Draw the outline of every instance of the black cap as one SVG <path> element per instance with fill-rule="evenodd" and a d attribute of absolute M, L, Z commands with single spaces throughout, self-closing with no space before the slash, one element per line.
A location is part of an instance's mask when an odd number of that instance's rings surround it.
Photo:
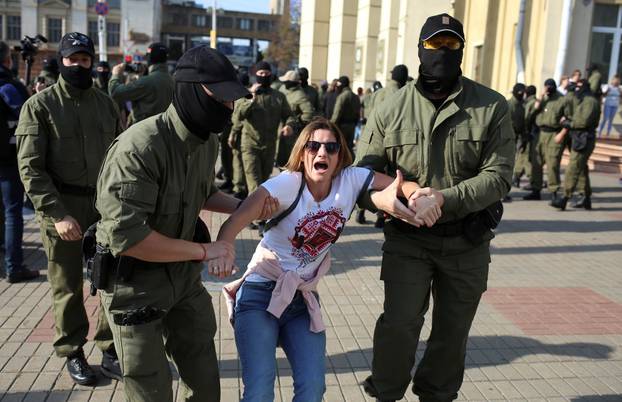
<path fill-rule="evenodd" d="M 167 47 L 162 43 L 156 42 L 158 43 L 153 43 L 149 46 L 147 50 L 147 54 L 148 62 L 151 64 L 159 63 L 163 63 L 167 61 L 168 51 Z"/>
<path fill-rule="evenodd" d="M 544 83 L 545 86 L 555 87 L 556 88 L 557 86 L 555 80 L 551 78 L 547 79 L 546 79 Z"/>
<path fill-rule="evenodd" d="M 348 77 L 344 75 L 344 76 L 339 77 L 338 81 L 341 85 L 343 87 L 347 87 L 350 85 L 350 81 Z"/>
<path fill-rule="evenodd" d="M 267 62 L 262 60 L 255 65 L 255 72 L 262 70 L 267 70 L 271 72 L 272 72 L 271 67 L 271 65 Z"/>
<path fill-rule="evenodd" d="M 229 59 L 220 52 L 205 45 L 200 45 L 189 50 L 182 55 L 177 64 L 174 76 L 176 82 L 184 82 L 203 83 L 219 99 L 225 101 L 233 101 L 243 97 L 249 98 L 253 97 L 250 93 L 240 82 L 233 66 Z"/>
<path fill-rule="evenodd" d="M 81 33 L 77 32 L 72 32 L 64 35 L 61 40 L 59 48 L 59 52 L 62 57 L 68 57 L 73 54 L 81 52 L 87 53 L 93 58 L 95 57 L 94 44 L 90 37 Z"/>
<path fill-rule="evenodd" d="M 420 36 L 420 41 L 426 40 L 442 32 L 447 32 L 452 33 L 462 40 L 463 43 L 465 41 L 464 36 L 463 26 L 461 22 L 445 13 L 429 17 L 428 18 L 421 29 Z"/>
<path fill-rule="evenodd" d="M 401 64 L 394 66 L 394 67 L 391 72 L 391 78 L 396 81 L 401 83 L 405 83 L 407 81 L 408 77 L 408 69 L 406 65 Z"/>

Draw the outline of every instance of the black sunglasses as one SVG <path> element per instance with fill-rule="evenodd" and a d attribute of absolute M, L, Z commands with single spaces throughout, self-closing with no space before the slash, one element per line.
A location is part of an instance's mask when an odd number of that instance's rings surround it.
<path fill-rule="evenodd" d="M 320 149 L 323 144 L 325 149 L 328 154 L 334 154 L 338 152 L 340 148 L 340 143 L 336 142 L 324 142 L 312 141 L 308 141 L 305 145 L 306 149 L 313 153 L 317 153 Z"/>

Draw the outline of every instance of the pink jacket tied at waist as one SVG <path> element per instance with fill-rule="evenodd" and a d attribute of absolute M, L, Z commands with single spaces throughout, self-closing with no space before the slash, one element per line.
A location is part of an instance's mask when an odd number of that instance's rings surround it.
<path fill-rule="evenodd" d="M 256 273 L 269 280 L 276 282 L 267 311 L 278 319 L 293 300 L 296 290 L 300 290 L 310 315 L 310 331 L 316 333 L 324 331 L 325 327 L 323 320 L 319 303 L 313 292 L 317 289 L 317 284 L 330 268 L 330 252 L 326 255 L 318 268 L 314 277 L 306 281 L 301 278 L 296 271 L 284 271 L 281 266 L 275 254 L 270 250 L 259 245 L 257 251 L 261 254 L 261 258 L 252 265 L 249 265 L 244 275 L 240 278 L 223 286 L 223 290 L 230 320 L 232 321 L 237 291 L 242 285 L 246 277 L 251 273 Z"/>

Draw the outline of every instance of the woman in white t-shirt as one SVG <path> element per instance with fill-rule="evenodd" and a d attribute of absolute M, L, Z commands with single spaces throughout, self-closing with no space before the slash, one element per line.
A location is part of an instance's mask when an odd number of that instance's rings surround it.
<path fill-rule="evenodd" d="M 440 216 L 440 206 L 435 198 L 419 198 L 411 202 L 411 210 L 397 200 L 395 196 L 409 198 L 419 186 L 412 182 L 404 182 L 398 170 L 396 179 L 366 169 L 351 166 L 352 160 L 344 137 L 334 124 L 323 118 L 317 118 L 304 128 L 294 146 L 285 171 L 262 184 L 221 227 L 217 240 L 233 242 L 238 233 L 250 222 L 259 216 L 265 199 L 270 196 L 278 199 L 280 207 L 275 218 L 267 222 L 264 234 L 242 278 L 225 286 L 223 290 L 233 316 L 236 343 L 241 362 L 244 387 L 243 401 L 272 401 L 274 397 L 274 383 L 276 375 L 276 346 L 282 347 L 292 367 L 294 383 L 294 401 L 305 402 L 321 401 L 325 390 L 325 353 L 326 337 L 316 290 L 317 283 L 330 267 L 329 250 L 338 239 L 354 207 L 360 193 L 369 189 L 380 190 L 372 195 L 372 201 L 378 206 L 413 224 L 432 226 Z M 230 274 L 233 268 L 232 257 L 210 261 L 209 266 L 210 273 L 222 276 Z"/>
<path fill-rule="evenodd" d="M 618 75 L 614 75 L 610 82 L 603 90 L 604 102 L 603 115 L 603 119 L 600 125 L 598 133 L 598 137 L 600 137 L 606 123 L 607 125 L 606 137 L 610 135 L 613 120 L 620 104 L 620 79 Z"/>

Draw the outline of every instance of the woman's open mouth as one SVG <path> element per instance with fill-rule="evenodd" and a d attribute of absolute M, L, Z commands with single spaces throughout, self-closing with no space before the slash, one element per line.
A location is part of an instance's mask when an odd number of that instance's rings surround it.
<path fill-rule="evenodd" d="M 328 169 L 328 164 L 325 162 L 318 161 L 313 164 L 313 169 L 319 173 L 323 173 L 327 171 Z"/>

